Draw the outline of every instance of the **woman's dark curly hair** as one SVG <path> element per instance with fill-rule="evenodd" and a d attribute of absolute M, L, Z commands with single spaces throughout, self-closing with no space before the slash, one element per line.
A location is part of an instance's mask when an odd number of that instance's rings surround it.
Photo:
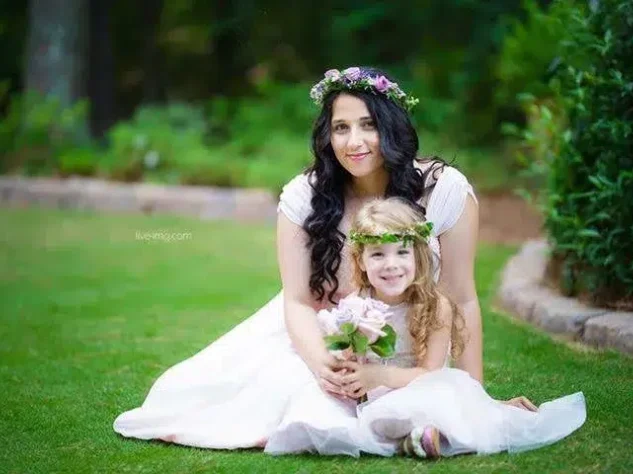
<path fill-rule="evenodd" d="M 428 174 L 440 170 L 446 164 L 437 157 L 431 158 L 440 166 L 431 166 L 424 172 L 414 166 L 414 161 L 424 160 L 417 157 L 419 143 L 417 134 L 406 111 L 381 93 L 375 94 L 369 91 L 346 90 L 333 92 L 324 98 L 322 109 L 314 124 L 312 136 L 312 152 L 316 160 L 306 172 L 314 192 L 311 202 L 312 211 L 303 226 L 308 236 L 308 247 L 311 252 L 311 272 L 309 284 L 311 292 L 320 302 L 326 295 L 326 286 L 331 287 L 327 294 L 329 302 L 336 303 L 333 298 L 339 287 L 339 282 L 336 275 L 341 263 L 341 254 L 346 236 L 337 228 L 344 214 L 344 196 L 346 184 L 350 182 L 351 176 L 337 160 L 330 142 L 332 111 L 333 101 L 342 93 L 352 95 L 364 101 L 379 133 L 380 148 L 389 177 L 385 197 L 396 196 L 402 198 L 425 214 L 426 210 L 417 203 L 426 191 L 425 186 Z M 394 82 L 387 74 L 376 69 L 361 67 L 362 73 L 377 76 L 383 75 Z"/>

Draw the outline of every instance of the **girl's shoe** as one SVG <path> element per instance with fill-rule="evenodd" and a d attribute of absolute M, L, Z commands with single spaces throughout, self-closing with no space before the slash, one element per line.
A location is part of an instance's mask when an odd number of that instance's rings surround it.
<path fill-rule="evenodd" d="M 413 429 L 409 435 L 401 442 L 401 449 L 404 454 L 410 456 L 417 456 L 422 458 L 435 459 L 440 458 L 440 434 L 437 428 L 430 426 L 425 426 L 427 427 Z"/>

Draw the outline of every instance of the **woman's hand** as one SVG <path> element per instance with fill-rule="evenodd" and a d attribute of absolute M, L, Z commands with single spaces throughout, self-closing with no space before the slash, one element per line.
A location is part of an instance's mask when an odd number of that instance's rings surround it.
<path fill-rule="evenodd" d="M 351 398 L 357 399 L 365 395 L 368 391 L 381 385 L 385 375 L 385 367 L 378 364 L 362 364 L 352 361 L 343 361 L 340 365 L 348 372 L 341 377 L 341 383 L 342 389 L 347 396 Z"/>
<path fill-rule="evenodd" d="M 332 354 L 328 353 L 322 360 L 314 371 L 320 386 L 324 391 L 340 398 L 347 398 L 344 390 L 342 387 L 342 378 L 345 373 L 342 367 L 342 362 L 335 358 Z"/>
<path fill-rule="evenodd" d="M 527 398 L 523 396 L 519 396 L 509 400 L 499 401 L 504 404 L 514 406 L 518 408 L 533 412 L 537 412 L 538 408 Z"/>

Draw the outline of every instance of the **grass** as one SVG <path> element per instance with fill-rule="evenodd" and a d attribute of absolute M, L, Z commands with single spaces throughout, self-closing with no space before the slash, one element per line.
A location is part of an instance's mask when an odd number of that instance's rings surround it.
<path fill-rule="evenodd" d="M 266 302 L 279 289 L 274 250 L 273 227 L 187 220 L 178 218 L 95 214 L 62 211 L 0 209 L 0 386 L 4 387 L 0 401 L 0 472 L 229 472 L 343 472 L 347 473 L 440 472 L 488 473 L 493 472 L 630 472 L 633 468 L 632 434 L 633 416 L 633 361 L 619 354 L 587 350 L 557 341 L 492 309 L 499 270 L 515 248 L 481 245 L 477 265 L 477 281 L 484 316 L 486 385 L 491 395 L 502 398 L 524 393 L 538 403 L 581 389 L 588 401 L 588 421 L 578 432 L 552 446 L 523 454 L 461 457 L 434 462 L 365 456 L 359 459 L 318 457 L 309 455 L 274 458 L 253 450 L 237 452 L 203 450 L 163 444 L 122 439 L 110 429 L 117 414 L 140 404 L 154 379 L 171 365 L 197 352 Z M 156 231 L 191 233 L 189 239 L 169 242 L 136 240 L 136 232 Z"/>

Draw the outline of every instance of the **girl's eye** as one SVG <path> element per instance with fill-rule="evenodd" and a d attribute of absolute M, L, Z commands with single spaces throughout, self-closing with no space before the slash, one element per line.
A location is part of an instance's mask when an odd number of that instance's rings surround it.
<path fill-rule="evenodd" d="M 398 254 L 401 255 L 407 255 L 411 252 L 410 251 L 405 249 L 402 249 L 398 251 Z"/>
<path fill-rule="evenodd" d="M 371 257 L 381 257 L 383 255 L 382 252 L 373 252 L 372 254 L 371 252 Z"/>

